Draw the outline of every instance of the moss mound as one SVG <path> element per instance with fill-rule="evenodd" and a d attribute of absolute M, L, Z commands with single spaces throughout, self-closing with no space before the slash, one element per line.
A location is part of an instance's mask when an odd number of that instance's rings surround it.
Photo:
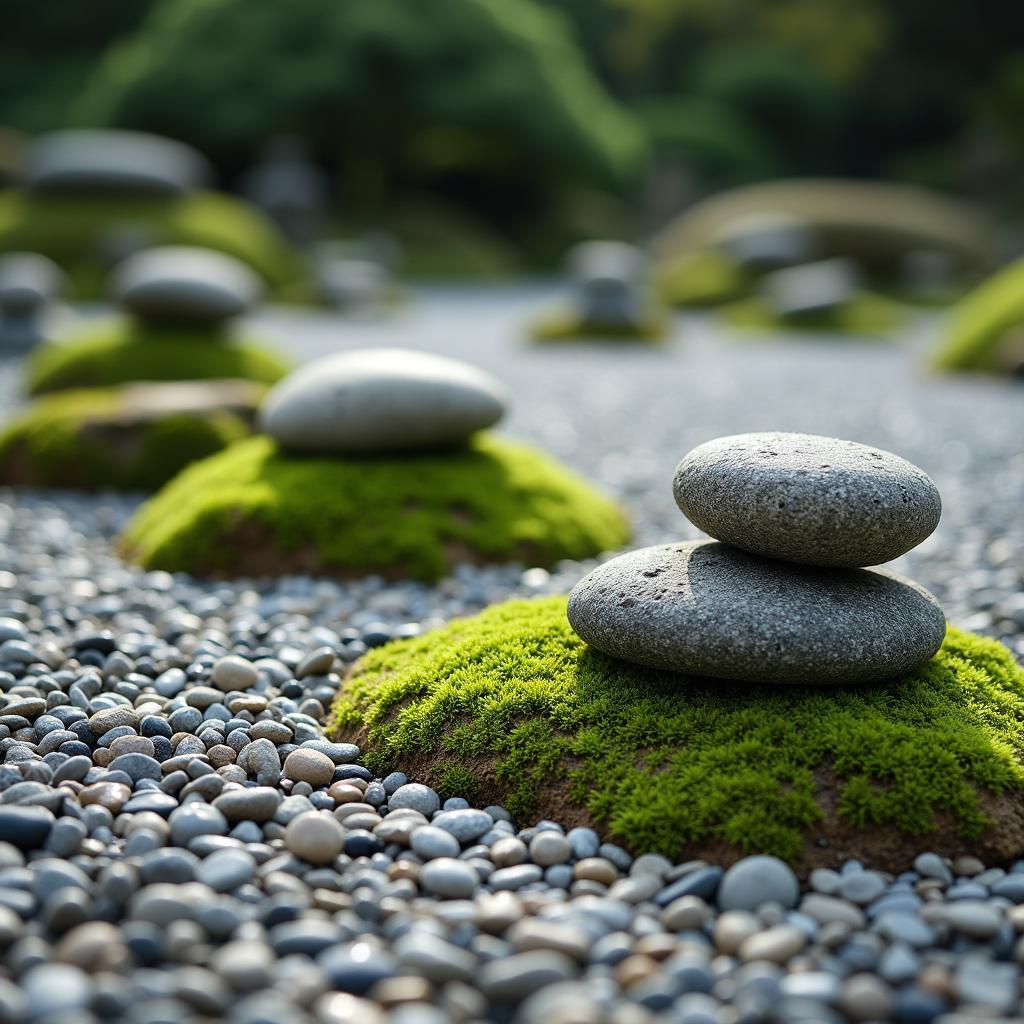
<path fill-rule="evenodd" d="M 905 322 L 905 311 L 898 303 L 872 292 L 862 292 L 838 306 L 791 316 L 780 316 L 763 297 L 754 296 L 721 306 L 720 314 L 725 322 L 735 327 L 760 331 L 798 330 L 871 336 L 889 335 Z"/>
<path fill-rule="evenodd" d="M 572 824 L 595 824 L 632 850 L 729 860 L 751 850 L 775 853 L 805 869 L 853 855 L 894 870 L 905 867 L 922 846 L 951 854 L 967 850 L 1001 859 L 1024 853 L 1024 672 L 999 642 L 950 629 L 941 651 L 923 668 L 894 682 L 869 688 L 804 690 L 722 683 L 641 669 L 590 650 L 568 626 L 563 598 L 508 602 L 423 637 L 389 644 L 366 655 L 352 670 L 336 705 L 335 734 L 363 743 L 374 771 L 398 765 L 441 789 L 501 802 L 527 821 L 540 814 Z"/>
<path fill-rule="evenodd" d="M 182 411 L 159 416 L 135 416 L 125 409 L 120 389 L 67 391 L 42 398 L 0 431 L 0 482 L 11 485 L 86 489 L 155 490 L 192 462 L 212 454 L 251 433 L 245 417 L 225 409 Z"/>
<path fill-rule="evenodd" d="M 943 369 L 985 370 L 999 372 L 1024 372 L 1024 258 L 1002 270 L 967 295 L 953 309 L 945 337 L 936 357 L 936 364 Z"/>
<path fill-rule="evenodd" d="M 34 352 L 27 365 L 27 391 L 32 395 L 67 389 L 106 387 L 129 382 L 212 379 L 246 379 L 268 384 L 274 383 L 289 371 L 289 366 L 272 352 L 234 339 L 217 327 L 167 327 L 144 324 L 129 317 L 117 317 L 88 325 L 66 340 L 43 345 Z"/>
<path fill-rule="evenodd" d="M 177 197 L 118 196 L 43 194 L 11 189 L 0 193 L 0 250 L 24 250 L 42 253 L 57 261 L 68 273 L 74 298 L 91 298 L 102 294 L 102 285 L 111 254 L 103 249 L 116 246 L 118 232 L 138 236 L 148 245 L 182 244 L 212 248 L 241 259 L 261 275 L 272 289 L 279 289 L 304 276 L 300 257 L 259 211 L 240 200 L 221 193 L 200 191 Z"/>
<path fill-rule="evenodd" d="M 629 535 L 620 509 L 554 461 L 528 447 L 480 433 L 464 448 L 443 453 L 359 458 L 310 457 L 280 453 L 272 439 L 261 437 L 246 440 L 186 470 L 142 508 L 122 538 L 127 551 L 147 567 L 217 576 L 307 573 L 346 576 L 370 573 L 435 581 L 461 561 L 494 562 L 517 560 L 544 567 L 564 558 L 582 558 L 622 546 Z"/>
<path fill-rule="evenodd" d="M 717 250 L 708 248 L 686 252 L 665 261 L 656 271 L 655 278 L 658 292 L 664 302 L 673 307 L 692 308 L 712 307 L 741 297 L 753 284 L 753 275 L 743 269 L 727 255 Z"/>
<path fill-rule="evenodd" d="M 653 311 L 646 315 L 635 325 L 614 324 L 610 325 L 597 324 L 587 320 L 572 310 L 559 310 L 543 316 L 531 325 L 530 338 L 537 343 L 576 341 L 660 343 L 666 339 L 668 323 L 667 318 Z"/>

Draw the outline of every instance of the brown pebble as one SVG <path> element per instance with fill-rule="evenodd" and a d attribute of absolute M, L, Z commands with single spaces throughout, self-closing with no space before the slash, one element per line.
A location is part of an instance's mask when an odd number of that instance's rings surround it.
<path fill-rule="evenodd" d="M 335 766 L 331 758 L 319 751 L 309 748 L 300 747 L 289 754 L 285 760 L 283 770 L 285 776 L 295 781 L 304 781 L 315 787 L 328 785 L 333 777 Z"/>
<path fill-rule="evenodd" d="M 113 755 L 110 749 L 100 747 L 93 751 L 92 758 L 94 764 L 100 767 L 106 767 L 113 759 Z"/>
<path fill-rule="evenodd" d="M 370 992 L 370 998 L 387 1010 L 412 1003 L 429 1003 L 432 998 L 432 986 L 426 979 L 414 976 L 385 978 L 376 984 Z"/>
<path fill-rule="evenodd" d="M 389 880 L 393 880 L 409 879 L 418 882 L 420 871 L 420 865 L 410 861 L 404 860 L 399 860 L 390 865 L 387 872 Z"/>
<path fill-rule="evenodd" d="M 225 744 L 216 744 L 207 750 L 210 761 L 217 768 L 234 763 L 237 756 L 236 751 L 231 747 Z"/>
<path fill-rule="evenodd" d="M 132 735 L 125 735 L 114 740 L 108 748 L 113 758 L 129 753 L 140 753 L 150 757 L 154 756 L 155 750 L 153 741 L 147 737 Z"/>
<path fill-rule="evenodd" d="M 359 802 L 363 802 L 363 791 L 358 788 L 347 781 L 340 781 L 332 785 L 328 790 L 328 795 L 338 804 L 342 804 Z"/>
<path fill-rule="evenodd" d="M 608 886 L 612 885 L 619 876 L 616 868 L 609 861 L 599 857 L 583 858 L 576 863 L 574 870 L 574 879 L 582 881 L 593 881 Z"/>
<path fill-rule="evenodd" d="M 131 789 L 126 785 L 115 782 L 99 782 L 83 788 L 78 795 L 79 800 L 82 805 L 97 804 L 117 813 L 131 795 Z"/>
<path fill-rule="evenodd" d="M 665 933 L 655 933 L 641 937 L 633 947 L 635 953 L 648 956 L 659 962 L 664 961 L 679 950 L 679 942 L 675 936 Z"/>
<path fill-rule="evenodd" d="M 658 967 L 655 961 L 649 957 L 637 954 L 632 954 L 623 959 L 614 969 L 614 977 L 621 987 L 626 989 L 640 982 L 647 980 L 657 973 Z"/>

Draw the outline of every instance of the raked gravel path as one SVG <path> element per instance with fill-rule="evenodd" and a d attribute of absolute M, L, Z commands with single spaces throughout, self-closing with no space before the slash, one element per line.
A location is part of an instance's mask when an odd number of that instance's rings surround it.
<path fill-rule="evenodd" d="M 924 850 L 910 871 L 894 878 L 853 862 L 815 873 L 799 890 L 787 869 L 755 858 L 731 870 L 629 855 L 585 830 L 563 835 L 557 823 L 510 822 L 500 808 L 472 809 L 395 774 L 379 781 L 359 766 L 357 749 L 323 741 L 321 724 L 346 664 L 371 645 L 415 633 L 513 594 L 566 590 L 587 566 L 566 564 L 553 574 L 515 567 L 461 572 L 438 586 L 289 580 L 208 584 L 125 567 L 110 542 L 135 503 L 126 497 L 5 494 L 0 501 L 0 1024 L 211 1021 L 429 1024 L 485 1020 L 580 1024 L 881 1021 L 915 1022 L 1011 1019 L 1020 1009 L 1024 922 L 1024 864 L 987 867 L 966 857 L 950 865 Z M 710 436 L 748 430 L 804 430 L 853 438 L 896 451 L 931 473 L 944 497 L 944 516 L 936 534 L 897 565 L 934 591 L 954 622 L 1002 637 L 1024 655 L 1024 388 L 1020 382 L 929 376 L 920 365 L 935 324 L 922 319 L 900 347 L 807 340 L 734 341 L 701 318 L 687 318 L 664 350 L 572 345 L 537 351 L 523 344 L 522 324 L 548 293 L 540 289 L 428 290 L 392 321 L 366 322 L 273 310 L 254 323 L 297 359 L 360 344 L 405 344 L 470 359 L 507 381 L 516 403 L 504 429 L 546 447 L 626 500 L 641 544 L 697 535 L 676 510 L 668 482 L 682 453 Z M 18 367 L 0 367 L 0 392 L 10 405 Z"/>

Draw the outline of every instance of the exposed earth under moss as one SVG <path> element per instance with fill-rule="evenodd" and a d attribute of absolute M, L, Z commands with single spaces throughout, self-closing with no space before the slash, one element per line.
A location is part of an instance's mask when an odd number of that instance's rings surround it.
<path fill-rule="evenodd" d="M 755 850 L 786 857 L 802 870 L 856 856 L 884 869 L 901 870 L 924 848 L 951 855 L 965 851 L 1000 861 L 1024 854 L 1024 672 L 997 641 L 950 629 L 941 651 L 925 667 L 896 681 L 866 688 L 793 690 L 696 679 L 639 668 L 592 651 L 570 630 L 563 598 L 508 602 L 424 636 L 374 649 L 353 668 L 336 706 L 335 736 L 363 744 L 369 766 L 378 773 L 398 767 L 443 792 L 499 802 L 526 823 L 543 815 L 571 825 L 592 824 L 636 852 L 657 851 L 669 856 L 726 861 Z"/>
<path fill-rule="evenodd" d="M 252 417 L 227 408 L 169 411 L 158 415 L 152 410 L 131 407 L 130 395 L 135 389 L 88 389 L 63 392 L 41 398 L 11 422 L 0 432 L 0 482 L 9 485 L 82 489 L 155 490 L 190 463 L 218 451 L 250 433 Z"/>
<path fill-rule="evenodd" d="M 390 576 L 437 580 L 461 562 L 521 561 L 547 567 L 562 558 L 582 558 L 620 547 L 629 537 L 624 518 L 617 506 L 555 461 L 531 448 L 481 433 L 463 447 L 444 452 L 359 458 L 313 457 L 281 453 L 269 437 L 250 438 L 186 470 L 149 502 L 128 526 L 123 542 L 127 553 L 148 567 L 210 576 L 273 575 L 296 573 L 349 576 L 375 572 Z"/>
<path fill-rule="evenodd" d="M 117 257 L 119 246 L 133 242 L 144 245 L 194 245 L 220 250 L 248 264 L 275 290 L 302 278 L 305 273 L 300 257 L 258 209 L 223 193 L 201 191 L 173 197 L 38 194 L 10 188 L 0 194 L 0 251 L 23 250 L 43 253 L 58 262 L 69 275 L 73 298 L 95 298 L 101 294 L 110 262 Z"/>
<path fill-rule="evenodd" d="M 27 364 L 27 392 L 32 395 L 74 388 L 102 388 L 129 382 L 212 379 L 246 379 L 268 384 L 274 383 L 288 372 L 290 366 L 273 352 L 236 338 L 221 327 L 160 327 L 141 323 L 129 317 L 116 317 L 88 325 L 66 340 L 45 344 L 34 352 Z"/>

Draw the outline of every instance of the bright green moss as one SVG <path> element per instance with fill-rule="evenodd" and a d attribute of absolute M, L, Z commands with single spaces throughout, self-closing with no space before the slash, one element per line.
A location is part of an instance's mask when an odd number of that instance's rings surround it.
<path fill-rule="evenodd" d="M 660 266 L 655 275 L 658 292 L 664 302 L 672 307 L 699 308 L 716 306 L 742 296 L 751 286 L 753 277 L 725 254 L 715 249 L 708 248 L 686 252 L 669 259 Z"/>
<path fill-rule="evenodd" d="M 758 296 L 754 296 L 724 305 L 720 311 L 723 320 L 732 326 L 750 330 L 770 331 L 787 330 L 801 330 L 869 336 L 882 336 L 890 334 L 903 324 L 905 317 L 903 309 L 891 300 L 870 292 L 861 292 L 840 306 L 793 316 L 778 316 L 768 301 Z"/>
<path fill-rule="evenodd" d="M 943 369 L 986 370 L 1004 372 L 1019 372 L 1024 365 L 1024 258 L 1002 270 L 968 294 L 953 309 L 943 342 L 936 357 L 936 365 Z"/>
<path fill-rule="evenodd" d="M 74 297 L 86 298 L 101 295 L 106 261 L 114 254 L 103 250 L 117 247 L 119 233 L 137 237 L 146 245 L 194 245 L 220 250 L 250 265 L 275 290 L 303 277 L 301 258 L 259 211 L 240 200 L 221 193 L 199 191 L 176 197 L 76 195 L 33 193 L 12 189 L 0 193 L 0 250 L 30 250 L 50 256 L 69 273 Z"/>
<path fill-rule="evenodd" d="M 244 418 L 225 410 L 172 413 L 145 423 L 129 422 L 120 414 L 118 389 L 67 391 L 38 400 L 0 432 L 0 482 L 27 486 L 93 489 L 155 490 L 191 462 L 205 457 L 246 436 L 250 432 Z"/>
<path fill-rule="evenodd" d="M 141 323 L 125 316 L 88 324 L 74 337 L 41 346 L 32 355 L 27 366 L 27 391 L 32 395 L 73 388 L 107 387 L 127 382 L 239 378 L 266 383 L 274 383 L 288 372 L 287 364 L 270 351 L 233 339 L 220 328 L 192 327 L 160 327 Z"/>
<path fill-rule="evenodd" d="M 268 437 L 248 439 L 184 471 L 145 506 L 125 531 L 124 547 L 147 567 L 205 575 L 304 572 L 345 575 L 374 572 L 434 581 L 463 559 L 487 562 L 518 560 L 545 566 L 563 558 L 582 558 L 622 546 L 629 535 L 620 509 L 556 462 L 527 447 L 485 434 L 476 436 L 464 449 L 432 454 L 353 458 L 282 455 Z"/>
<path fill-rule="evenodd" d="M 532 340 L 536 342 L 579 341 L 594 341 L 660 343 L 666 339 L 668 319 L 659 312 L 651 310 L 636 325 L 605 325 L 592 323 L 571 310 L 553 312 L 541 317 L 531 326 L 530 333 Z"/>
<path fill-rule="evenodd" d="M 928 833 L 946 813 L 960 839 L 975 840 L 996 826 L 983 812 L 979 789 L 997 794 L 1024 789 L 1024 672 L 1000 643 L 952 629 L 937 657 L 921 669 L 887 685 L 842 690 L 764 687 L 700 680 L 635 667 L 590 650 L 567 624 L 564 598 L 506 602 L 431 634 L 386 645 L 365 655 L 345 684 L 336 706 L 336 732 L 364 743 L 372 770 L 420 771 L 425 782 L 456 764 L 473 773 L 478 794 L 501 802 L 522 819 L 574 809 L 631 848 L 674 855 L 715 843 L 799 859 L 807 836 L 826 816 L 820 796 L 831 788 L 841 820 L 853 828 L 885 828 L 912 835 Z"/>

